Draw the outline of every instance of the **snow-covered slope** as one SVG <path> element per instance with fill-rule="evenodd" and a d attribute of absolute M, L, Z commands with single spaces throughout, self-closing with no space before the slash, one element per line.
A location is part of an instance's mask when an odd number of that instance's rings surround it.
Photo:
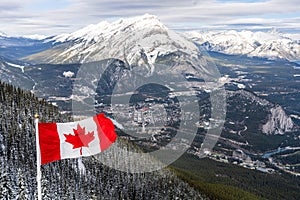
<path fill-rule="evenodd" d="M 3 32 L 0 31 L 0 37 L 6 37 L 7 35 Z"/>
<path fill-rule="evenodd" d="M 151 66 L 156 62 L 157 58 L 174 53 L 179 52 L 196 57 L 199 53 L 197 46 L 192 42 L 170 30 L 160 22 L 160 20 L 155 16 L 147 14 L 142 16 L 120 20 L 110 23 L 105 21 L 95 25 L 91 25 L 70 34 L 65 34 L 59 35 L 50 40 L 54 43 L 63 43 L 43 52 L 27 57 L 28 60 L 46 63 L 82 63 L 102 60 L 108 58 L 113 58 L 120 59 L 131 65 L 134 64 L 145 63 Z"/>
<path fill-rule="evenodd" d="M 197 32 L 194 31 L 185 33 L 186 36 L 194 41 L 199 44 L 203 46 L 208 50 L 212 51 L 221 52 L 227 54 L 242 55 L 246 55 L 252 57 L 258 57 L 274 59 L 300 60 L 300 47 L 299 36 L 295 34 L 287 34 L 281 33 L 275 30 L 267 32 L 262 32 L 240 31 L 231 30 L 229 31 L 219 31 Z"/>
<path fill-rule="evenodd" d="M 31 77 L 24 73 L 27 66 L 25 66 L 25 64 L 18 62 L 11 61 L 0 56 L 0 80 L 3 82 L 10 83 L 16 86 L 21 87 L 28 90 L 32 89 L 33 85 L 34 87 L 34 82 Z"/>

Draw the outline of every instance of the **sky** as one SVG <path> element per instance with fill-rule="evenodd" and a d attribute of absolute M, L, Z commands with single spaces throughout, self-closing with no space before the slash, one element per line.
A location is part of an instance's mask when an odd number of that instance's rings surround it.
<path fill-rule="evenodd" d="M 17 36 L 39 34 L 48 36 L 72 32 L 91 24 L 96 24 L 104 20 L 109 21 L 113 21 L 118 19 L 141 15 L 147 13 L 155 15 L 168 27 L 175 30 L 209 30 L 232 29 L 267 30 L 275 28 L 285 32 L 295 32 L 300 33 L 300 5 L 299 0 L 152 0 L 150 1 L 140 0 L 40 0 L 0 0 L 0 32 L 3 32 L 10 36 Z"/>

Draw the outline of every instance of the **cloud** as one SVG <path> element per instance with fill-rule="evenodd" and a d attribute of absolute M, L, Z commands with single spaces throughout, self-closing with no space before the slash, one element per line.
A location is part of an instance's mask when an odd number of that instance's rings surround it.
<path fill-rule="evenodd" d="M 17 0 L 6 1 L 0 2 L 0 14 L 2 31 L 15 35 L 22 34 L 41 34 L 52 35 L 64 32 L 71 32 L 92 23 L 98 23 L 103 20 L 111 21 L 123 17 L 129 17 L 150 13 L 156 15 L 169 27 L 175 29 L 198 29 L 217 28 L 248 28 L 259 27 L 266 28 L 271 27 L 289 29 L 300 29 L 299 13 L 300 7 L 299 0 L 256 0 L 233 1 L 211 0 L 164 0 L 166 1 L 156 0 L 149 1 L 141 0 L 100 0 L 59 0 L 57 5 L 49 6 L 54 1 L 46 0 L 39 1 L 35 0 L 32 1 L 28 0 L 23 1 Z M 27 27 L 34 27 L 31 29 L 25 28 Z"/>
<path fill-rule="evenodd" d="M 16 10 L 21 8 L 20 4 L 19 4 L 15 1 L 1 1 L 0 4 L 0 11 L 2 15 L 2 12 L 12 10 Z"/>

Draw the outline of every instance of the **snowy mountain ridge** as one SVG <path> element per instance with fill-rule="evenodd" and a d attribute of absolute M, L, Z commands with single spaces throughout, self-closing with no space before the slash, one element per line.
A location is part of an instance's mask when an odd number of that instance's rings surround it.
<path fill-rule="evenodd" d="M 158 57 L 180 52 L 191 57 L 199 55 L 199 51 L 196 45 L 191 41 L 169 29 L 164 25 L 160 21 L 156 16 L 146 14 L 142 16 L 119 20 L 111 23 L 105 21 L 95 25 L 91 25 L 72 33 L 59 35 L 49 40 L 55 43 L 62 43 L 48 50 L 28 57 L 27 60 L 51 63 L 83 63 L 102 60 L 109 58 L 114 58 L 124 60 L 129 64 L 137 65 L 141 63 L 144 63 L 151 66 L 155 63 Z"/>
<path fill-rule="evenodd" d="M 82 39 L 85 41 L 89 42 L 95 40 L 93 41 L 98 41 L 102 39 L 103 38 L 111 36 L 112 34 L 116 34 L 121 31 L 123 31 L 127 28 L 142 29 L 153 26 L 157 26 L 159 28 L 166 29 L 166 28 L 159 20 L 156 16 L 148 14 L 145 14 L 145 15 L 137 17 L 130 18 L 124 19 L 122 18 L 118 20 L 111 23 L 110 23 L 106 21 L 101 21 L 100 23 L 96 24 L 91 24 L 83 28 L 72 33 L 68 33 L 59 35 L 50 40 L 57 42 L 66 42 L 74 40 Z"/>
<path fill-rule="evenodd" d="M 234 55 L 246 55 L 250 57 L 258 57 L 272 59 L 300 60 L 300 44 L 299 35 L 295 34 L 284 34 L 274 29 L 268 32 L 260 32 L 262 31 L 255 32 L 243 30 L 243 31 L 230 30 L 222 31 L 213 31 L 201 32 L 193 31 L 184 33 L 185 36 L 204 47 L 210 51 L 214 51 Z"/>

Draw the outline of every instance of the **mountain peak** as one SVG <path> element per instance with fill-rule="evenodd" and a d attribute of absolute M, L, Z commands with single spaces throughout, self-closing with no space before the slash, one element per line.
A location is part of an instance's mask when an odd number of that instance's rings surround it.
<path fill-rule="evenodd" d="M 167 29 L 160 21 L 157 16 L 146 14 L 144 15 L 130 18 L 125 18 L 127 19 L 122 18 L 116 21 L 110 23 L 106 21 L 101 21 L 100 23 L 96 24 L 92 24 L 85 27 L 72 33 L 68 34 L 62 34 L 55 37 L 54 36 L 54 41 L 57 42 L 66 42 L 79 39 L 81 40 L 90 41 L 99 41 L 99 39 L 108 35 L 113 32 L 117 34 L 121 32 L 126 31 L 126 29 L 139 29 L 137 30 L 148 28 L 156 28 Z"/>
<path fill-rule="evenodd" d="M 56 46 L 49 50 L 51 53 L 45 52 L 47 53 L 42 52 L 38 54 L 30 56 L 28 60 L 33 60 L 37 61 L 42 60 L 51 63 L 84 63 L 102 60 L 109 58 L 113 58 L 123 60 L 128 64 L 137 66 L 143 63 L 147 65 L 152 73 L 153 72 L 156 61 L 168 56 L 181 55 L 182 59 L 186 59 L 185 55 L 189 55 L 192 57 L 197 57 L 200 53 L 198 47 L 191 41 L 169 29 L 154 15 L 146 14 L 144 15 L 130 18 L 122 19 L 112 22 L 101 22 L 95 25 L 90 25 L 73 33 L 61 35 L 54 38 L 51 42 L 60 42 L 64 43 Z M 47 54 L 47 58 L 43 57 Z"/>
<path fill-rule="evenodd" d="M 281 32 L 277 29 L 273 27 L 273 28 L 268 31 L 268 33 L 275 35 L 281 34 Z"/>
<path fill-rule="evenodd" d="M 3 32 L 0 31 L 0 37 L 7 37 L 7 35 Z"/>
<path fill-rule="evenodd" d="M 151 15 L 153 14 L 146 13 L 146 14 L 139 16 L 132 17 L 128 18 L 122 18 L 119 20 L 117 21 L 125 21 L 123 20 L 128 21 L 139 21 L 144 20 L 142 21 L 147 20 L 159 21 L 160 23 L 160 19 L 155 15 Z"/>

